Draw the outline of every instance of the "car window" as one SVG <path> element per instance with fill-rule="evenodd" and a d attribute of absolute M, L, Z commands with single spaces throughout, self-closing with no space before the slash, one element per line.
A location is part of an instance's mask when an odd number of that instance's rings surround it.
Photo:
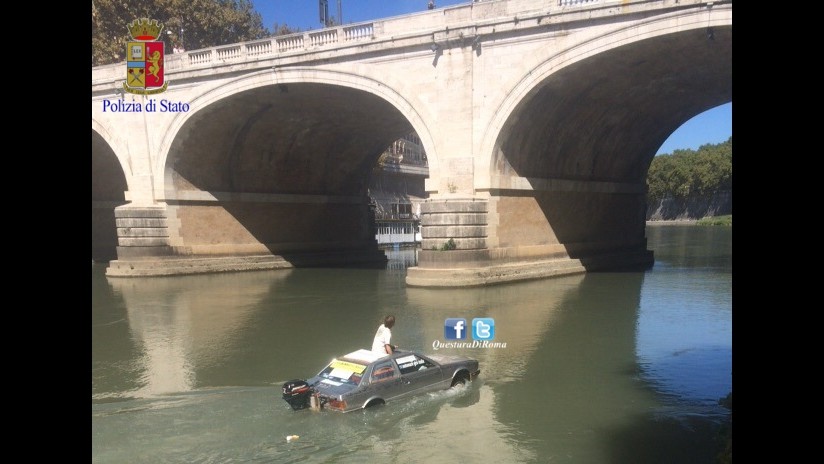
<path fill-rule="evenodd" d="M 359 385 L 361 378 L 366 367 L 366 365 L 335 359 L 327 367 L 317 375 L 324 378 L 327 383 L 356 385 Z"/>
<path fill-rule="evenodd" d="M 395 359 L 402 375 L 423 370 L 428 368 L 435 367 L 433 363 L 425 359 L 413 354 L 412 354 Z"/>
<path fill-rule="evenodd" d="M 396 374 L 396 372 L 390 360 L 378 364 L 374 366 L 371 377 L 371 382 L 378 382 L 388 380 L 394 378 Z"/>

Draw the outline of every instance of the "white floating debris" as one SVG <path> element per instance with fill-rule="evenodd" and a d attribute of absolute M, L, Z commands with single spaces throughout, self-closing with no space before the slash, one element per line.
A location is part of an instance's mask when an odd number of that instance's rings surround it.
<path fill-rule="evenodd" d="M 287 442 L 291 442 L 298 439 L 300 437 L 297 435 L 289 435 L 291 436 L 287 436 L 286 439 Z"/>

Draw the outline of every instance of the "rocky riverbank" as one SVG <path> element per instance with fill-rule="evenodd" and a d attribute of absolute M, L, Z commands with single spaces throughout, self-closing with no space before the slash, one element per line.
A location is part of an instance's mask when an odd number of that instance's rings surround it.
<path fill-rule="evenodd" d="M 654 201 L 649 201 L 646 214 L 647 221 L 664 221 L 697 220 L 705 217 L 731 215 L 732 211 L 732 191 L 721 191 L 708 196 L 692 196 L 680 198 L 665 198 Z"/>
<path fill-rule="evenodd" d="M 696 219 L 677 219 L 675 220 L 647 220 L 646 223 L 649 226 L 654 226 L 677 225 L 696 225 L 699 221 Z"/>

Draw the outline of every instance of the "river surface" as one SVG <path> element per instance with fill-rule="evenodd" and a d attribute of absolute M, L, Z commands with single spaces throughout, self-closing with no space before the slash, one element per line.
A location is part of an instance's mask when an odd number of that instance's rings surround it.
<path fill-rule="evenodd" d="M 716 463 L 731 412 L 718 404 L 732 389 L 732 228 L 685 225 L 647 226 L 648 247 L 655 252 L 655 266 L 644 272 L 597 273 L 469 289 L 423 289 L 404 286 L 405 268 L 415 262 L 414 250 L 387 251 L 390 261 L 386 270 L 344 269 L 300 269 L 161 278 L 105 278 L 105 264 L 92 265 L 92 462 L 97 463 L 301 463 L 373 462 L 388 463 L 456 462 L 645 464 L 650 463 Z M 418 397 L 350 413 L 294 411 L 281 399 L 281 386 L 286 380 L 312 377 L 335 356 L 369 346 L 382 317 L 389 312 L 397 317 L 392 341 L 403 348 L 476 357 L 482 374 L 465 387 Z M 496 347 L 434 348 L 444 340 L 445 318 L 493 318 Z"/>

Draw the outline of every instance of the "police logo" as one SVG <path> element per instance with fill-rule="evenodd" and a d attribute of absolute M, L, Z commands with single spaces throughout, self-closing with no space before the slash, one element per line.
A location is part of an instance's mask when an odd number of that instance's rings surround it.
<path fill-rule="evenodd" d="M 164 43 L 158 39 L 163 26 L 156 21 L 146 18 L 136 20 L 127 25 L 132 40 L 127 43 L 127 71 L 126 80 L 123 85 L 125 91 L 134 94 L 155 94 L 163 92 L 167 89 L 168 85 L 164 77 Z"/>

